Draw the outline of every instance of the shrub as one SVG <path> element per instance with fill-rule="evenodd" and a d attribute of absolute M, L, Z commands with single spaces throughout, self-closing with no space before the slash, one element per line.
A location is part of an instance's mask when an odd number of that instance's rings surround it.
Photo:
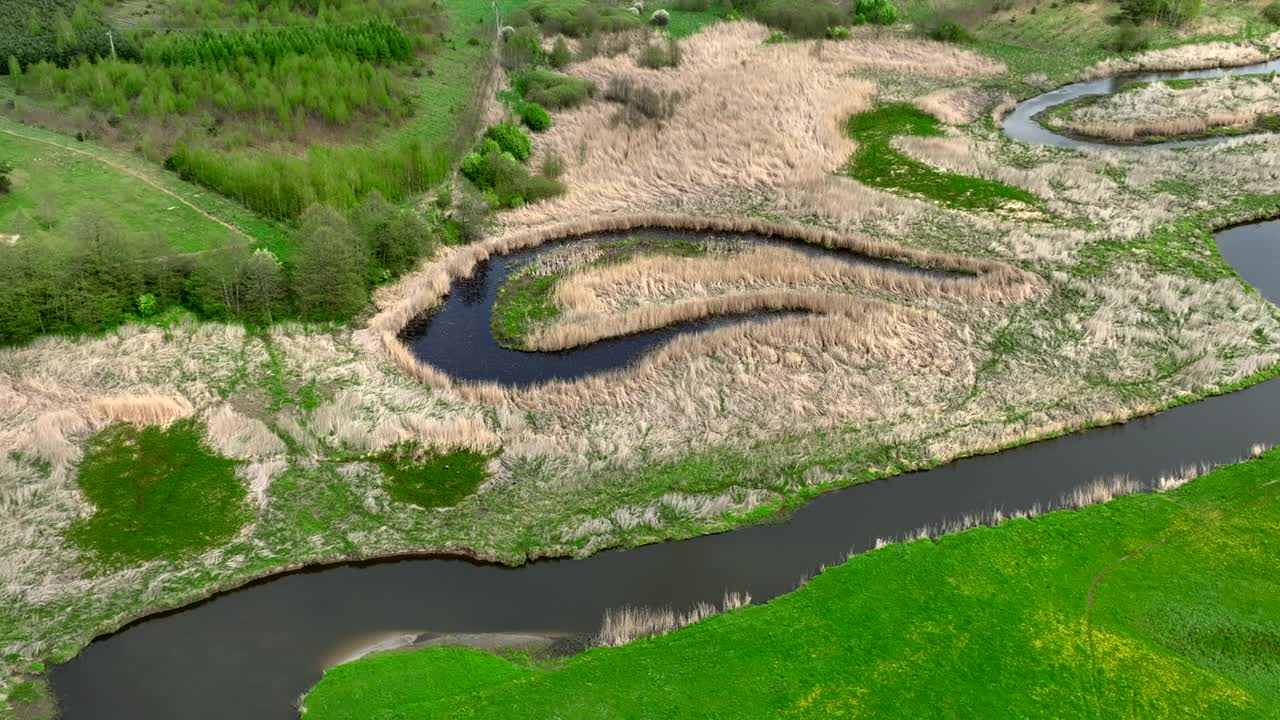
<path fill-rule="evenodd" d="M 1148 20 L 1153 20 L 1175 26 L 1181 25 L 1199 15 L 1201 8 L 1201 0 L 1120 0 L 1121 16 L 1136 24 Z"/>
<path fill-rule="evenodd" d="M 553 47 L 548 59 L 549 64 L 554 68 L 559 69 L 566 67 L 572 60 L 572 53 L 567 43 L 563 37 L 559 37 Z"/>
<path fill-rule="evenodd" d="M 590 83 L 582 79 L 559 73 L 538 69 L 518 73 L 514 79 L 515 88 L 527 101 L 540 104 L 545 108 L 553 109 L 561 109 L 573 107 L 583 102 L 590 97 L 592 90 Z"/>
<path fill-rule="evenodd" d="M 828 28 L 827 35 L 829 39 L 838 41 L 850 39 L 851 34 L 850 30 L 847 26 L 841 25 Z"/>
<path fill-rule="evenodd" d="M 844 24 L 848 19 L 847 11 L 843 10 L 835 0 L 767 0 L 758 7 L 756 16 L 767 25 L 784 31 L 793 37 L 812 38 L 824 37 L 828 28 Z"/>
<path fill-rule="evenodd" d="M 353 146 L 314 146 L 302 157 L 249 150 L 230 152 L 180 146 L 164 163 L 185 180 L 197 182 L 236 200 L 265 215 L 281 219 L 295 219 L 311 204 L 320 203 L 343 209 L 352 207 L 370 191 L 376 189 L 389 199 L 396 201 L 437 184 L 448 176 L 450 163 L 444 152 L 419 140 L 410 139 L 387 145 Z"/>
<path fill-rule="evenodd" d="M 517 161 L 522 162 L 528 160 L 531 152 L 531 141 L 527 134 L 517 126 L 504 123 L 490 127 L 486 132 L 486 137 L 495 141 L 503 152 L 510 153 Z"/>
<path fill-rule="evenodd" d="M 510 37 L 503 43 L 501 50 L 501 64 L 508 69 L 517 70 L 535 64 L 541 56 L 541 41 L 537 28 L 530 26 L 526 26 L 514 31 Z"/>
<path fill-rule="evenodd" d="M 1123 23 L 1116 30 L 1106 44 L 1107 49 L 1117 52 L 1125 53 L 1143 50 L 1149 46 L 1151 34 L 1149 29 L 1130 23 Z"/>
<path fill-rule="evenodd" d="M 1275 0 L 1265 7 L 1262 12 L 1262 17 L 1273 24 L 1280 25 L 1280 0 Z"/>
<path fill-rule="evenodd" d="M 563 175 L 564 167 L 562 158 L 556 154 L 548 154 L 543 161 L 542 170 L 542 174 L 547 177 L 553 179 L 558 179 Z"/>
<path fill-rule="evenodd" d="M 660 27 L 667 26 L 670 22 L 670 15 L 668 11 L 660 9 L 656 11 L 651 15 L 650 20 L 651 24 Z"/>
<path fill-rule="evenodd" d="M 492 184 L 492 178 L 488 176 L 485 155 L 479 152 L 470 152 L 464 158 L 461 167 L 462 175 L 479 187 L 485 187 Z"/>
<path fill-rule="evenodd" d="M 957 43 L 957 44 L 973 42 L 973 35 L 965 28 L 954 21 L 946 20 L 938 23 L 927 30 L 927 34 L 931 39 L 942 42 Z"/>
<path fill-rule="evenodd" d="M 154 316 L 159 309 L 157 299 L 155 295 L 151 293 L 146 293 L 139 296 L 136 301 L 136 306 L 139 316 L 146 318 Z"/>
<path fill-rule="evenodd" d="M 456 225 L 463 240 L 467 242 L 472 242 L 482 237 L 489 224 L 489 218 L 490 207 L 482 193 L 475 188 L 464 183 L 456 195 L 456 202 L 452 214 L 452 219 Z"/>
<path fill-rule="evenodd" d="M 6 161 L 0 160 L 0 195 L 4 195 L 10 193 L 12 189 L 12 183 L 10 175 L 14 167 Z"/>
<path fill-rule="evenodd" d="M 648 42 L 641 51 L 638 61 L 640 66 L 653 69 L 678 66 L 681 59 L 681 50 L 678 41 L 674 38 L 668 38 L 666 42 Z"/>
<path fill-rule="evenodd" d="M 626 78 L 613 78 L 605 94 L 605 99 L 619 103 L 623 106 L 618 119 L 631 125 L 637 125 L 649 121 L 662 122 L 672 117 L 681 98 L 679 94 L 674 92 L 661 92 L 644 85 L 638 85 Z"/>
<path fill-rule="evenodd" d="M 589 37 L 597 32 L 616 32 L 638 27 L 643 22 L 626 8 L 605 0 L 532 0 L 525 6 L 531 16 L 541 25 L 544 34 L 549 35 L 560 33 L 577 38 Z"/>
<path fill-rule="evenodd" d="M 879 25 L 891 25 L 897 20 L 897 9 L 890 0 L 857 0 L 854 13 L 854 23 L 859 24 L 867 23 Z"/>
<path fill-rule="evenodd" d="M 551 127 L 551 118 L 548 112 L 540 105 L 536 103 L 528 103 L 523 108 L 521 114 L 522 119 L 526 126 L 535 132 L 542 132 Z"/>
<path fill-rule="evenodd" d="M 562 194 L 565 190 L 563 183 L 555 178 L 544 176 L 530 176 L 524 190 L 524 196 L 527 202 L 533 203 Z"/>

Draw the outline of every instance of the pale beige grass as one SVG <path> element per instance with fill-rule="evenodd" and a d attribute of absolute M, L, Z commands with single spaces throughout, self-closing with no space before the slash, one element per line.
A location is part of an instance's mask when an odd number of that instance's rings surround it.
<path fill-rule="evenodd" d="M 1223 41 L 1180 46 L 1143 52 L 1128 58 L 1111 58 L 1098 63 L 1084 73 L 1086 78 L 1096 78 L 1135 72 L 1157 72 L 1198 69 L 1209 67 L 1232 67 L 1264 62 L 1274 55 L 1280 47 L 1280 31 L 1265 38 L 1257 44 L 1249 43 L 1235 43 Z"/>
<path fill-rule="evenodd" d="M 672 71 L 640 69 L 632 56 L 600 57 L 572 66 L 573 73 L 605 89 L 614 78 L 677 94 L 682 97 L 670 121 L 636 127 L 614 121 L 618 106 L 601 99 L 557 114 L 554 127 L 539 136 L 533 162 L 553 153 L 566 160 L 566 195 L 505 214 L 504 220 L 512 226 L 535 226 L 574 217 L 645 210 L 700 209 L 715 199 L 742 193 L 772 193 L 783 187 L 829 177 L 850 155 L 854 147 L 842 128 L 849 115 L 870 108 L 875 85 L 857 76 L 860 71 L 897 71 L 963 78 L 1004 72 L 1001 64 L 954 46 L 923 41 L 866 38 L 820 45 L 809 42 L 763 44 L 768 29 L 750 22 L 720 23 L 684 41 L 681 67 Z"/>
<path fill-rule="evenodd" d="M 1251 127 L 1261 115 L 1280 114 L 1280 78 L 1240 78 L 1224 77 L 1185 88 L 1175 88 L 1163 83 L 1153 83 L 1139 89 L 1116 94 L 1094 103 L 1078 108 L 1065 118 L 1054 118 L 1053 125 L 1069 132 L 1112 140 L 1128 141 L 1148 136 L 1173 136 L 1195 134 L 1218 128 Z"/>
<path fill-rule="evenodd" d="M 961 87 L 959 88 L 943 88 L 918 98 L 913 102 L 917 108 L 945 123 L 955 125 L 963 125 L 973 122 L 992 101 L 989 93 L 973 87 Z"/>

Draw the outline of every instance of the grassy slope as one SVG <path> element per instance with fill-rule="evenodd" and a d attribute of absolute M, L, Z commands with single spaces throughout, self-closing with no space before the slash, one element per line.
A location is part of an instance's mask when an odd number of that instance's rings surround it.
<path fill-rule="evenodd" d="M 47 231 L 56 235 L 63 222 L 85 206 L 95 205 L 108 208 L 112 217 L 131 230 L 138 232 L 162 232 L 176 251 L 187 252 L 211 248 L 241 238 L 236 233 L 201 214 L 194 207 L 228 224 L 272 249 L 283 250 L 287 241 L 281 229 L 224 199 L 183 182 L 161 171 L 143 167 L 142 163 L 96 146 L 0 118 L 0 157 L 14 164 L 14 192 L 0 200 L 0 232 L 20 232 L 9 228 L 33 224 L 42 209 L 48 208 L 56 223 Z M 177 195 L 178 199 L 142 181 L 140 176 Z"/>
<path fill-rule="evenodd" d="M 595 649 L 554 670 L 529 669 L 473 650 L 441 649 L 381 655 L 330 670 L 306 700 L 307 720 L 355 718 L 680 717 L 1045 717 L 1263 718 L 1280 714 L 1280 491 L 1280 451 L 1260 459 L 1225 468 L 1170 494 L 1132 496 L 1101 506 L 891 547 L 854 558 L 767 605 L 740 610 L 670 634 L 617 649 Z"/>
<path fill-rule="evenodd" d="M 1105 47 L 1116 32 L 1109 18 L 1115 13 L 1116 3 L 1097 0 L 1085 2 L 1040 2 L 1036 0 L 1014 0 L 1011 8 L 970 22 L 962 12 L 959 16 L 976 37 L 977 49 L 1005 60 L 1014 75 L 1044 74 L 1050 83 L 1061 83 L 1073 78 L 1080 68 L 1089 66 L 1109 55 Z M 1222 0 L 1204 0 L 1201 20 L 1179 29 L 1158 25 L 1151 28 L 1151 47 L 1158 48 L 1200 41 L 1258 39 L 1277 29 L 1261 19 L 1261 8 L 1268 3 L 1264 0 L 1233 2 Z M 902 2 L 904 20 L 927 23 L 938 3 L 921 0 Z"/>

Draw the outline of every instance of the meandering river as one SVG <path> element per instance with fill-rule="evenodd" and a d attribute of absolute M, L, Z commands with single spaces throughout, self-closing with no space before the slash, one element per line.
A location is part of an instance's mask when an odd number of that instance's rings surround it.
<path fill-rule="evenodd" d="M 793 589 L 804 575 L 872 545 L 878 537 L 891 537 L 966 514 L 998 509 L 1009 511 L 1048 503 L 1097 478 L 1123 473 L 1146 483 L 1185 464 L 1228 462 L 1243 456 L 1252 442 L 1280 443 L 1280 380 L 1119 425 L 1096 429 L 826 494 L 807 504 L 785 522 L 683 541 L 602 553 L 583 560 L 540 561 L 515 569 L 440 557 L 327 567 L 279 576 L 174 612 L 147 619 L 91 644 L 78 657 L 52 671 L 52 682 L 67 720 L 271 719 L 296 718 L 295 699 L 319 679 L 322 670 L 361 644 L 404 631 L 578 633 L 595 630 L 605 609 L 631 604 L 682 607 L 718 600 L 726 589 L 750 592 L 757 603 Z M 1224 258 L 1273 302 L 1280 301 L 1280 221 L 1228 229 L 1217 236 Z M 1115 82 L 1104 80 L 1068 86 L 1025 102 L 1010 115 L 1005 128 L 1013 139 L 1071 147 L 1094 145 L 1050 133 L 1030 119 L 1041 110 L 1081 95 L 1111 91 Z M 507 273 L 507 259 L 498 258 L 485 276 L 456 290 L 430 323 L 453 323 L 450 307 L 470 307 L 462 324 L 473 339 L 493 343 L 488 333 L 489 284 Z M 600 353 L 595 370 L 616 366 L 689 327 L 616 343 Z M 1138 76 L 1146 80 L 1266 71 L 1280 63 L 1245 68 Z M 563 375 L 568 362 L 534 377 L 517 371 L 506 381 L 527 382 Z M 461 367 L 475 361 L 477 355 L 466 345 L 448 348 Z M 508 360 L 494 363 L 498 381 Z"/>

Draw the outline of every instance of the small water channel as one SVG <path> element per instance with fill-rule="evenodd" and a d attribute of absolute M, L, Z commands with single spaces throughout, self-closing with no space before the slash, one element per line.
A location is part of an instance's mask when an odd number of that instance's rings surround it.
<path fill-rule="evenodd" d="M 1158 148 L 1186 147 L 1221 142 L 1234 138 L 1225 136 L 1139 145 L 1116 145 L 1059 134 L 1045 128 L 1034 119 L 1037 115 L 1058 105 L 1087 96 L 1113 94 L 1125 83 L 1130 81 L 1149 82 L 1172 80 L 1203 79 L 1280 71 L 1280 59 L 1244 66 L 1184 71 L 1139 73 L 1108 77 L 1066 85 L 1020 103 L 1003 121 L 1003 131 L 1010 138 L 1021 142 L 1077 149 L 1117 149 L 1140 152 Z"/>
<path fill-rule="evenodd" d="M 496 255 L 478 266 L 472 277 L 456 281 L 441 306 L 417 318 L 402 331 L 401 338 L 417 358 L 461 380 L 524 386 L 551 380 L 569 380 L 623 368 L 676 337 L 720 327 L 761 320 L 778 313 L 751 313 L 724 315 L 680 323 L 650 331 L 605 339 L 585 346 L 559 352 L 527 352 L 499 346 L 490 329 L 491 313 L 499 291 L 511 275 L 543 253 L 573 245 L 606 243 L 639 236 L 658 239 L 697 242 L 716 240 L 745 251 L 754 246 L 784 247 L 807 257 L 822 257 L 893 272 L 944 277 L 964 277 L 960 274 L 924 269 L 846 251 L 747 234 L 704 234 L 663 230 L 648 230 L 631 233 L 609 233 L 570 239 L 506 255 Z"/>
<path fill-rule="evenodd" d="M 67 720 L 295 719 L 294 702 L 330 664 L 348 656 L 354 648 L 391 635 L 416 632 L 487 632 L 580 633 L 595 630 L 605 609 L 629 604 L 682 607 L 718 600 L 726 589 L 749 591 L 758 603 L 793 589 L 802 576 L 885 538 L 970 513 L 1001 509 L 1005 512 L 1051 502 L 1096 478 L 1123 473 L 1146 483 L 1185 464 L 1229 462 L 1242 456 L 1253 442 L 1280 443 L 1280 380 L 1116 426 L 1092 430 L 839 491 L 815 499 L 781 524 L 743 528 L 729 533 L 600 554 L 583 560 L 540 561 L 515 569 L 443 558 L 426 558 L 329 567 L 272 578 L 176 612 L 147 619 L 91 644 L 81 655 L 53 670 L 52 681 Z M 1280 221 L 1232 228 L 1217 235 L 1224 258 L 1273 302 L 1280 300 Z M 464 285 L 448 299 L 470 309 L 445 354 L 464 364 L 477 360 L 470 341 L 489 342 L 487 307 L 514 257 L 499 259 L 469 287 Z M 602 352 L 597 370 L 622 365 L 670 335 Z M 499 368 L 482 377 L 520 383 L 558 375 L 502 375 Z M 1009 117 L 1033 116 L 1043 97 L 1031 100 Z M 1020 138 L 1017 121 L 1011 136 L 1042 143 L 1035 132 Z M 426 354 L 430 363 L 443 364 L 442 355 Z"/>

